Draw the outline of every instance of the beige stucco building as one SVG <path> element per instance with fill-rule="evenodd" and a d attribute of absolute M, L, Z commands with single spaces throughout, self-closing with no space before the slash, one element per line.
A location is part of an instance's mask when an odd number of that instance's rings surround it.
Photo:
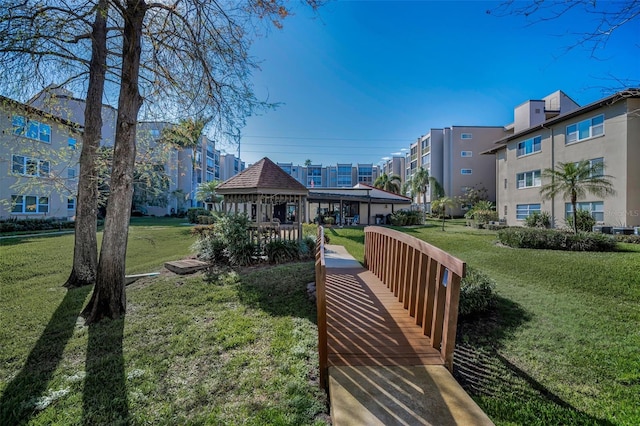
<path fill-rule="evenodd" d="M 430 129 L 429 133 L 421 137 L 411 146 L 406 159 L 406 180 L 410 179 L 421 167 L 427 170 L 430 176 L 434 178 L 442 185 L 446 196 L 453 198 L 463 196 L 469 187 L 486 188 L 488 199 L 492 201 L 496 200 L 495 185 L 495 161 L 479 154 L 493 146 L 494 142 L 508 134 L 509 130 L 502 126 L 452 126 L 440 129 Z M 464 206 L 457 205 L 451 213 L 457 216 L 464 214 Z M 414 194 L 414 200 L 419 206 L 423 205 L 423 196 L 419 194 Z M 432 199 L 432 187 L 425 196 L 428 210 Z"/>
<path fill-rule="evenodd" d="M 541 177 L 542 170 L 553 168 L 562 162 L 577 162 L 581 160 L 604 163 L 604 173 L 610 175 L 616 191 L 616 195 L 600 198 L 589 194 L 579 201 L 578 209 L 589 210 L 598 223 L 614 226 L 627 227 L 640 226 L 640 142 L 640 92 L 632 90 L 618 93 L 583 107 L 569 107 L 569 112 L 555 113 L 547 101 L 532 101 L 517 108 L 514 134 L 499 140 L 485 153 L 495 155 L 497 206 L 498 214 L 509 225 L 522 225 L 526 217 L 533 212 L 549 212 L 555 227 L 566 226 L 565 218 L 573 211 L 569 201 L 560 197 L 550 200 L 542 200 L 539 187 L 544 183 Z M 533 110 L 534 119 L 528 122 L 522 117 L 530 117 L 529 110 Z"/>
<path fill-rule="evenodd" d="M 0 97 L 0 218 L 71 218 L 75 216 L 79 153 L 82 140 L 81 126 L 69 120 L 58 118 L 41 110 L 4 97 Z"/>

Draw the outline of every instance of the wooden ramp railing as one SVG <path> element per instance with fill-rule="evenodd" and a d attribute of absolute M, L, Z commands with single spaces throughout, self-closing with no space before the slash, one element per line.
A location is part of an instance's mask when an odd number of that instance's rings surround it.
<path fill-rule="evenodd" d="M 436 247 L 409 235 L 383 227 L 370 226 L 365 228 L 365 265 L 369 270 L 373 279 L 377 278 L 403 306 L 407 320 L 412 324 L 411 328 L 417 327 L 428 340 L 435 353 L 439 353 L 442 364 L 452 372 L 461 279 L 465 276 L 466 267 L 465 263 Z M 327 313 L 327 267 L 325 259 L 324 228 L 318 227 L 315 262 L 319 359 L 319 377 L 321 386 L 327 388 L 329 359 Z M 352 300 L 348 303 L 338 303 L 335 299 L 331 309 L 346 309 L 356 301 Z M 339 275 L 334 271 L 330 281 L 335 285 Z M 333 298 L 340 290 L 332 288 Z M 347 321 L 340 327 L 349 326 Z M 361 309 L 360 314 L 367 310 Z"/>
<path fill-rule="evenodd" d="M 320 386 L 325 389 L 328 389 L 328 356 L 327 333 L 326 296 L 326 272 L 324 230 L 322 226 L 318 226 L 316 245 L 315 262 L 315 274 L 316 292 L 317 312 L 318 341 L 319 363 L 319 376 Z"/>
<path fill-rule="evenodd" d="M 460 283 L 466 272 L 466 264 L 442 250 L 412 236 L 387 228 L 375 226 L 365 227 L 365 266 L 385 284 L 407 311 L 407 315 L 414 318 L 416 324 L 422 327 L 423 334 L 429 338 L 434 349 L 439 350 L 445 367 L 452 371 L 457 322 Z"/>

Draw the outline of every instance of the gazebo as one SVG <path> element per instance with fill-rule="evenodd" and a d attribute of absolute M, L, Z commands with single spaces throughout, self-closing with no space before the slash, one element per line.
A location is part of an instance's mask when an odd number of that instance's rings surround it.
<path fill-rule="evenodd" d="M 308 193 L 307 188 L 269 159 L 265 157 L 253 165 L 219 185 L 216 190 L 218 194 L 223 196 L 223 211 L 230 213 L 246 213 L 251 220 L 253 229 L 257 235 L 269 235 L 279 238 L 302 240 L 302 224 L 305 219 L 304 215 L 306 200 Z"/>

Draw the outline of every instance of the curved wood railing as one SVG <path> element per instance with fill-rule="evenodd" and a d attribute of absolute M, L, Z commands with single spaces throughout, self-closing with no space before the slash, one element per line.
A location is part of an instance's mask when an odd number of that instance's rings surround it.
<path fill-rule="evenodd" d="M 325 389 L 328 389 L 328 357 L 327 334 L 326 299 L 326 266 L 324 248 L 325 244 L 324 235 L 324 230 L 322 226 L 318 226 L 315 257 L 315 277 L 316 291 L 317 313 L 318 341 L 319 363 L 319 376 L 320 386 Z"/>
<path fill-rule="evenodd" d="M 423 241 L 404 233 L 387 228 L 375 226 L 365 227 L 365 266 L 378 277 L 403 304 L 409 315 L 414 318 L 416 324 L 422 326 L 423 333 L 430 338 L 432 347 L 439 350 L 445 366 L 452 371 L 456 332 L 461 278 L 465 276 L 466 264 L 442 250 Z"/>

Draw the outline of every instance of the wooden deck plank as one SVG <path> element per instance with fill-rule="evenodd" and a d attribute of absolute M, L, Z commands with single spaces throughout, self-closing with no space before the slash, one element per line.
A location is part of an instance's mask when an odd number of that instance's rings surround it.
<path fill-rule="evenodd" d="M 432 347 L 430 339 L 423 334 L 422 327 L 415 324 L 416 320 L 396 297 L 391 289 L 387 288 L 373 273 L 363 268 L 327 268 L 326 290 L 328 362 L 330 366 L 391 366 L 444 365 L 440 352 Z"/>

